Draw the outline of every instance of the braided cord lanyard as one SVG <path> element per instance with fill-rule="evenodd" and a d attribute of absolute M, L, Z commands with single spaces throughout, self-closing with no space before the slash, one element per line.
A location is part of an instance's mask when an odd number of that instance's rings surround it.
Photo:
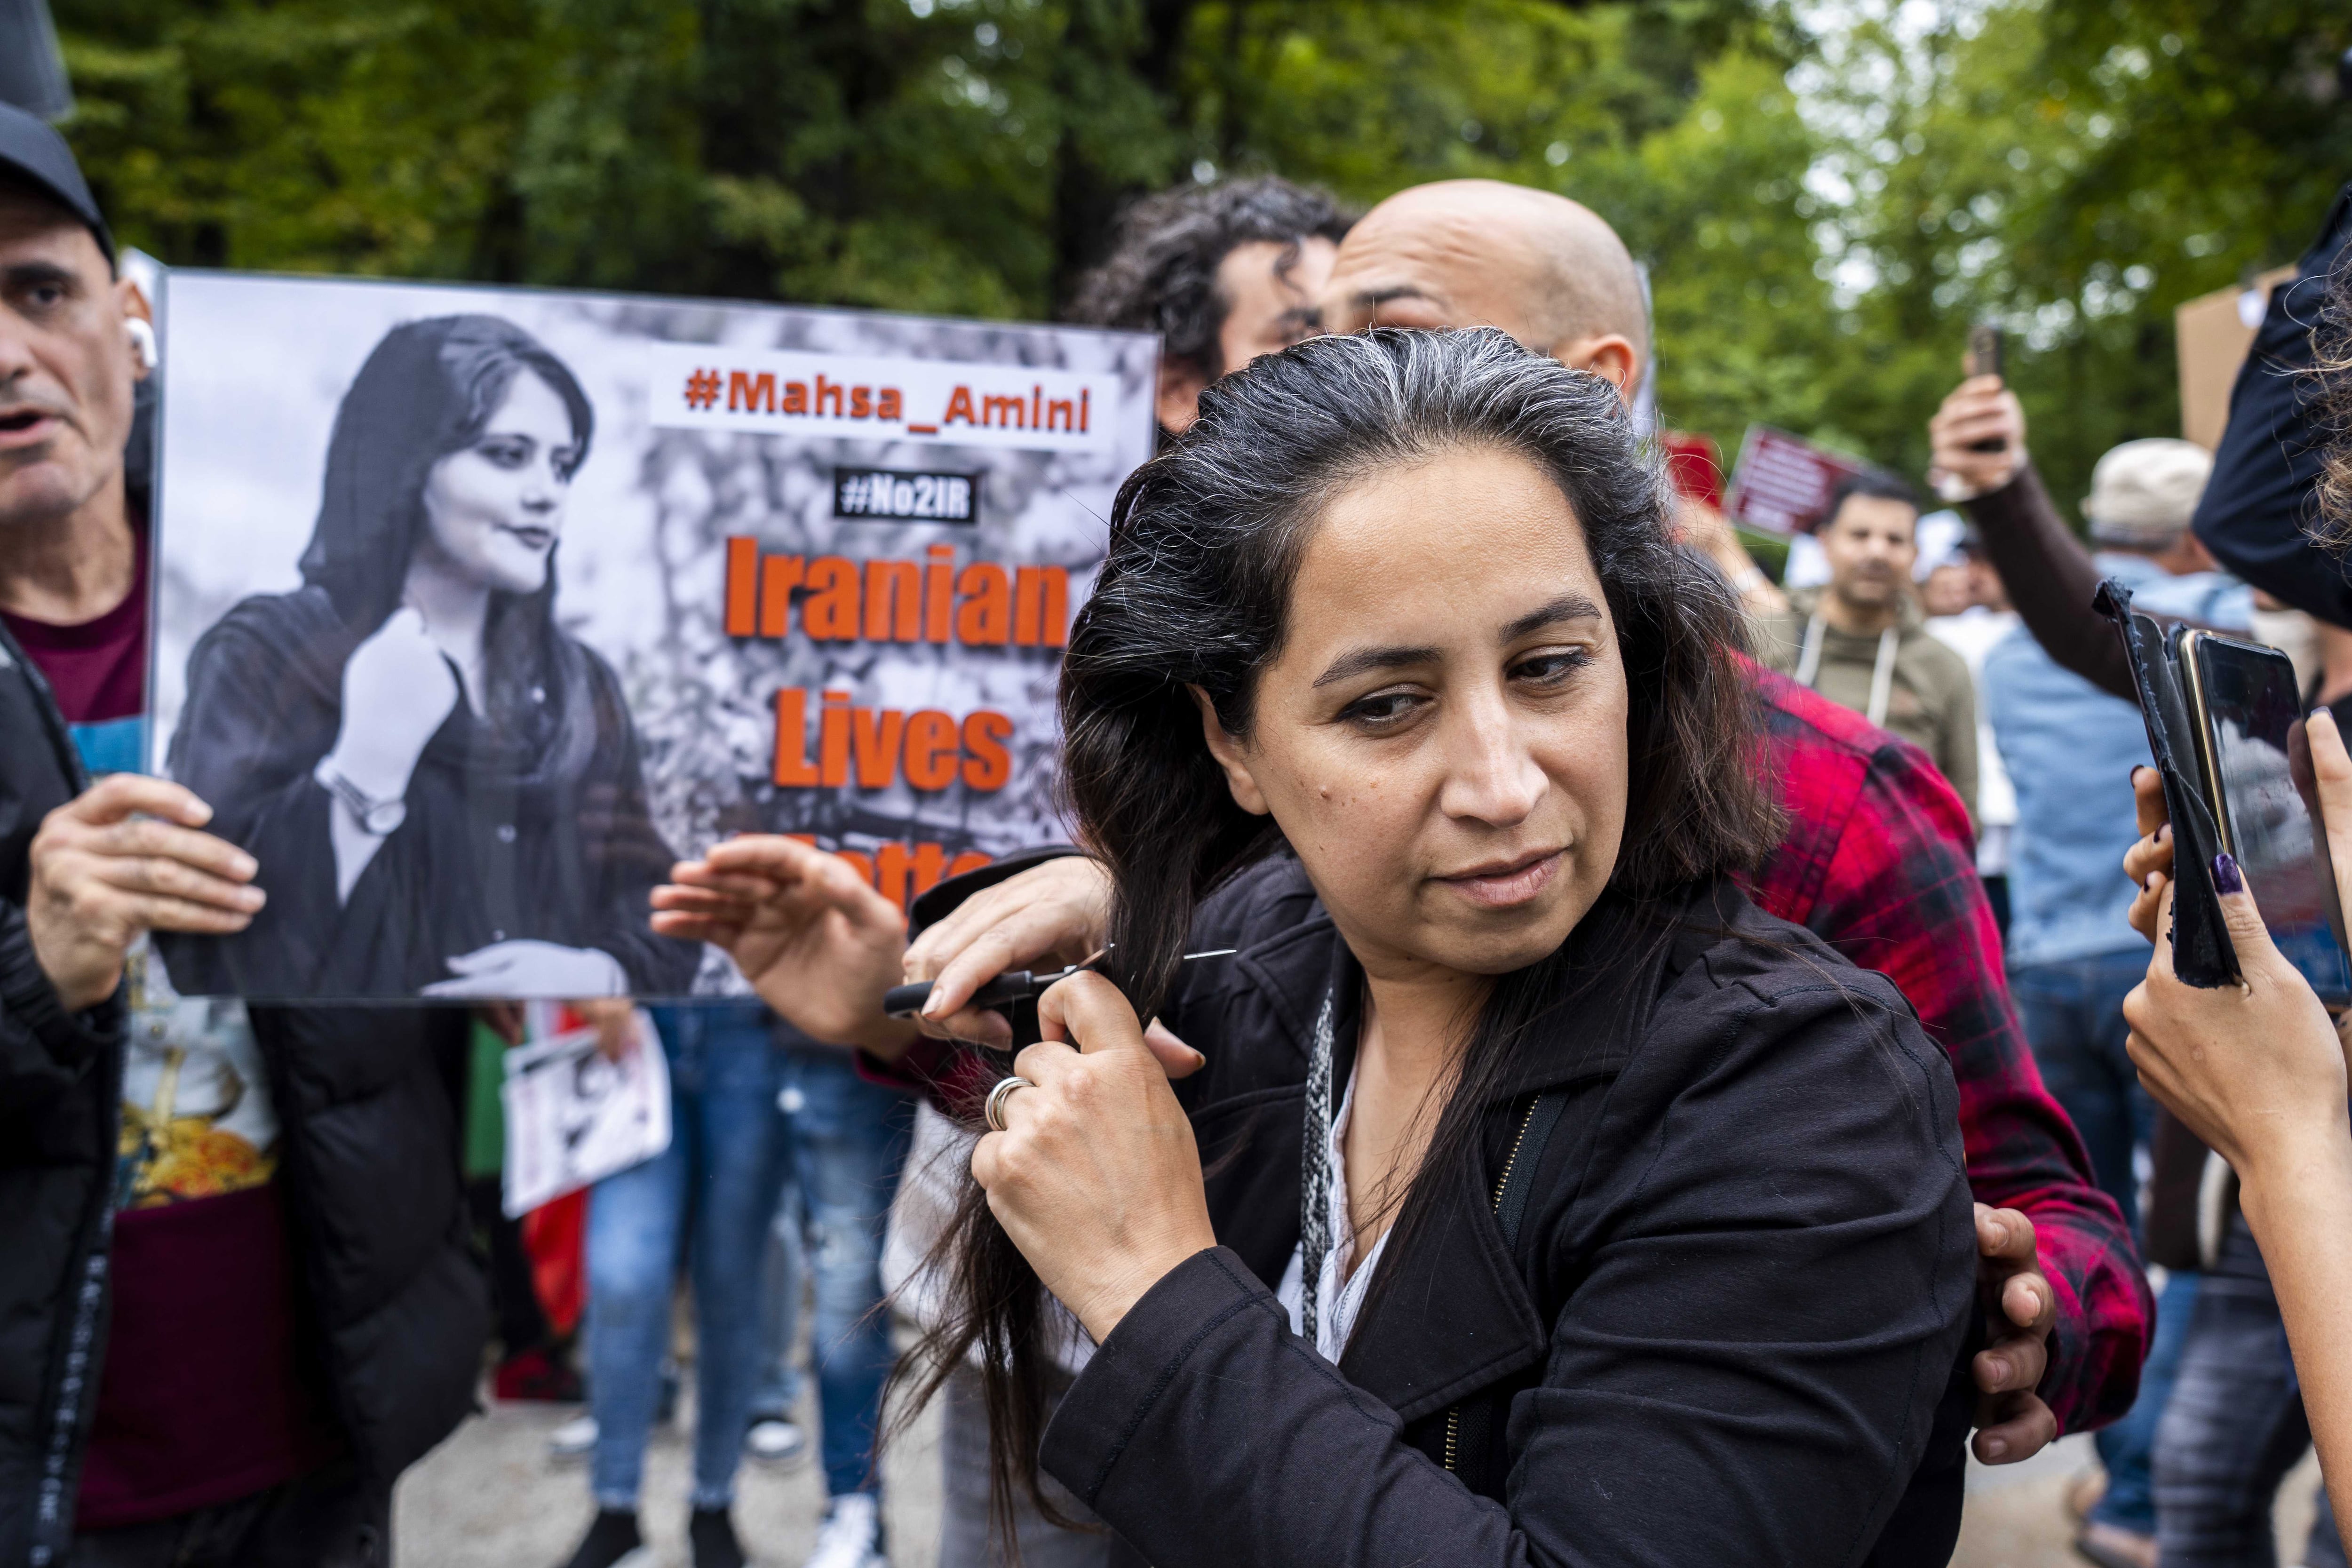
<path fill-rule="evenodd" d="M 1322 1261 L 1331 1247 L 1329 1219 L 1329 1142 L 1332 1121 L 1333 1035 L 1333 996 L 1327 989 L 1314 1026 L 1306 1089 L 1300 1230 L 1303 1337 L 1310 1346 L 1318 1344 L 1318 1299 Z"/>

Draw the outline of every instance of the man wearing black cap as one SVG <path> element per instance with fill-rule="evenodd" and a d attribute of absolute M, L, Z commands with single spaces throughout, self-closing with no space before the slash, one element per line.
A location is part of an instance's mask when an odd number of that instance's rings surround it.
<path fill-rule="evenodd" d="M 251 857 L 201 830 L 211 811 L 182 786 L 133 773 L 144 695 L 148 556 L 143 501 L 125 472 L 135 388 L 156 361 L 145 300 L 115 273 L 112 237 L 64 142 L 42 121 L 0 104 L 0 1567 L 387 1563 L 391 1481 L 468 1409 L 484 1335 L 483 1283 L 467 1248 L 450 1099 L 437 1058 L 463 1014 L 276 1008 L 176 998 L 140 942 L 148 930 L 234 931 L 261 905 Z"/>

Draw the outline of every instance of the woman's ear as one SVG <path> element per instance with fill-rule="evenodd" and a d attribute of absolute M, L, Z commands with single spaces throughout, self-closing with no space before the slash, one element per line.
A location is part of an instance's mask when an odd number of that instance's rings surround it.
<path fill-rule="evenodd" d="M 1241 744 L 1224 729 L 1208 695 L 1198 686 L 1186 687 L 1201 714 L 1204 739 L 1209 750 L 1224 773 L 1234 800 L 1244 810 L 1253 815 L 1268 815 L 1269 808 L 1243 754 Z"/>

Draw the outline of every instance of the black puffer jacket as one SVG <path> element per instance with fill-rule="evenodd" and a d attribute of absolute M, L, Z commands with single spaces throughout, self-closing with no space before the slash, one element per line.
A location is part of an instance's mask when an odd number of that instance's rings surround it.
<path fill-rule="evenodd" d="M 488 1324 L 487 1289 L 469 1246 L 460 1189 L 452 1066 L 466 1037 L 463 1010 L 254 1008 L 253 1021 L 282 1126 L 281 1170 L 308 1330 L 317 1336 L 330 1376 L 330 1405 L 362 1470 L 383 1486 L 439 1440 L 468 1412 Z M 81 1460 L 101 1368 L 108 1314 L 109 1181 L 118 1134 L 126 1011 L 121 995 L 68 1016 L 34 959 L 25 921 L 29 846 L 44 817 L 87 782 L 46 683 L 3 628 L 0 632 L 0 1568 L 45 1568 L 69 1542 Z"/>

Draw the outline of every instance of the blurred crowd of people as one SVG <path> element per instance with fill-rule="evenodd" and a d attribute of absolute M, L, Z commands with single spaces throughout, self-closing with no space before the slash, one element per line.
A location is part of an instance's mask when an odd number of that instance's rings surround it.
<path fill-rule="evenodd" d="M 667 1151 L 593 1186 L 575 1230 L 507 1219 L 497 1205 L 496 1058 L 520 1037 L 512 1013 L 240 1005 L 147 994 L 120 977 L 142 930 L 229 930 L 255 906 L 251 859 L 202 833 L 206 808 L 181 787 L 123 771 L 122 728 L 144 711 L 148 502 L 136 432 L 154 356 L 146 309 L 64 143 L 37 121 L 0 107 L 0 839 L 9 880 L 0 986 L 0 1565 L 386 1563 L 392 1482 L 471 1410 L 485 1363 L 497 1397 L 583 1405 L 551 1439 L 553 1458 L 585 1461 L 593 1513 L 567 1568 L 649 1562 L 639 1521 L 648 1434 L 691 1410 L 690 1544 L 697 1568 L 746 1562 L 730 1514 L 740 1464 L 820 1463 L 829 1503 L 809 1568 L 875 1568 L 889 1560 L 877 1452 L 890 1426 L 894 1310 L 931 1332 L 954 1315 L 945 1247 L 970 1215 L 961 1170 L 997 1116 L 945 1094 L 940 1037 L 1014 1045 L 1003 1018 L 963 1006 L 986 972 L 1097 950 L 1106 895 L 1083 856 L 1023 862 L 975 903 L 923 905 L 884 958 L 937 987 L 927 1038 L 884 1020 L 857 985 L 776 981 L 743 1001 L 574 1005 L 606 1053 L 662 1052 L 674 1108 Z M 2146 731 L 2088 590 L 2111 577 L 2152 615 L 2289 647 L 2311 707 L 2352 697 L 2352 579 L 2301 537 L 2326 470 L 2312 333 L 2349 226 L 2341 201 L 2318 245 L 2269 301 L 2221 451 L 2144 437 L 2105 454 L 2074 521 L 2041 485 L 2020 402 L 1997 376 L 1962 376 L 1933 421 L 1930 473 L 1864 472 L 1837 488 L 1814 525 L 1823 581 L 1777 583 L 1705 501 L 1680 498 L 1671 525 L 1743 609 L 1786 838 L 1742 883 L 1758 906 L 1898 984 L 1955 1084 L 1983 1310 L 1873 1562 L 1937 1562 L 1958 1517 L 1964 1441 L 1987 1464 L 2027 1458 L 2063 1432 L 2096 1430 L 2101 1470 L 2074 1489 L 2080 1552 L 2107 1568 L 2273 1563 L 2273 1497 L 2332 1414 L 2305 1408 L 2306 1388 L 2343 1392 L 2289 1352 L 2315 1287 L 2268 1168 L 2190 1079 L 2142 1076 L 2165 1050 L 2137 866 L 2170 849 L 2147 815 Z M 1492 326 L 1642 407 L 1654 350 L 1639 274 L 1604 221 L 1559 196 L 1479 181 L 1415 187 L 1356 216 L 1319 193 L 1263 176 L 1183 187 L 1136 204 L 1071 306 L 1075 320 L 1162 335 L 1158 421 L 1173 439 L 1253 361 L 1326 333 Z M 1118 1552 L 1090 1493 L 1009 1488 L 991 1452 L 1006 1421 L 1034 1435 L 1088 1365 L 1094 1340 L 1062 1318 L 1042 1410 L 1017 1416 L 972 1350 L 935 1379 L 944 1403 L 942 1568 L 1001 1562 L 1108 1564 Z M 237 1173 L 175 1173 L 172 1084 L 125 1074 L 125 1030 L 201 1034 L 250 1097 Z M 1313 1339 L 1315 1258 L 1300 1255 L 1282 1300 Z M 2301 1561 L 2342 1565 L 2345 1552 L 2325 1501 Z M 2234 1166 L 2247 1197 L 2215 1204 L 2215 1165 Z M 2326 1099 L 2324 1067 L 2277 1092 Z M 2298 1259 L 2277 1290 L 2264 1263 Z"/>

